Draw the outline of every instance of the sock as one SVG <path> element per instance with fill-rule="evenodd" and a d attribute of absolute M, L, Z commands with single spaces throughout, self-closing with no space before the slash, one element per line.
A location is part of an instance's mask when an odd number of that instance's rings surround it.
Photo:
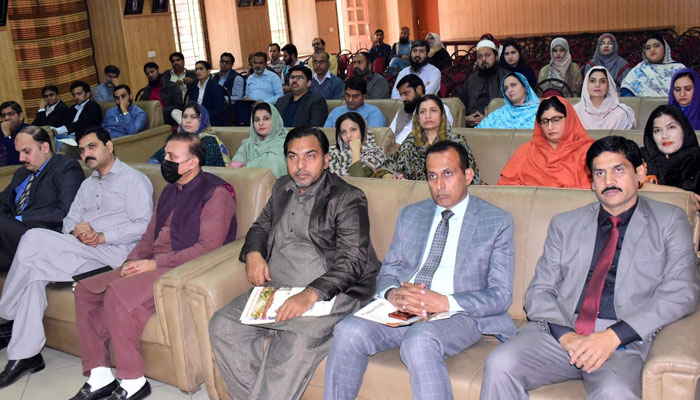
<path fill-rule="evenodd" d="M 95 391 L 102 388 L 110 383 L 116 379 L 112 373 L 111 368 L 102 366 L 91 369 L 89 378 L 87 382 L 91 387 L 91 391 Z"/>
<path fill-rule="evenodd" d="M 147 383 L 146 379 L 143 375 L 142 377 L 134 379 L 121 379 L 120 385 L 127 393 L 127 398 L 130 397 L 140 389 Z"/>

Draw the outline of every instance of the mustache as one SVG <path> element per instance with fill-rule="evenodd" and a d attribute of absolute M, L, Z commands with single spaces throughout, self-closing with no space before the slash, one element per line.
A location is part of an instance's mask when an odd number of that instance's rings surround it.
<path fill-rule="evenodd" d="M 85 161 L 86 163 L 90 161 L 96 161 L 96 158 L 92 157 L 86 157 Z"/>
<path fill-rule="evenodd" d="M 607 192 L 611 190 L 616 190 L 622 192 L 622 189 L 618 187 L 614 186 L 609 186 L 611 187 L 606 187 L 601 193 L 601 194 L 605 194 Z"/>

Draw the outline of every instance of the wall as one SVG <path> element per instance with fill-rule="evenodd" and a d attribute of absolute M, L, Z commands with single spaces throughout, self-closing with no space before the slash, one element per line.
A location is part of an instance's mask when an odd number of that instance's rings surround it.
<path fill-rule="evenodd" d="M 674 27 L 679 34 L 700 23 L 700 10 L 697 0 L 671 0 L 659 1 L 617 0 L 613 3 L 603 0 L 591 0 L 584 3 L 567 0 L 518 0 L 516 8 L 514 0 L 490 0 L 487 7 L 483 3 L 470 0 L 439 0 L 441 40 L 468 39 L 477 39 L 483 33 L 488 32 L 498 37 L 550 34 L 555 33 L 575 33 L 579 32 L 632 29 L 641 29 L 655 27 Z"/>
<path fill-rule="evenodd" d="M 239 24 L 236 5 L 237 1 L 223 0 L 204 0 L 204 5 L 211 58 L 212 67 L 218 70 L 218 61 L 222 52 L 229 52 L 233 54 L 235 58 L 234 68 L 241 68 L 244 64 L 247 68 L 247 54 L 241 53 L 241 43 L 239 35 L 230 34 L 233 32 L 238 32 Z"/>
<path fill-rule="evenodd" d="M 316 2 L 316 12 L 317 18 L 318 36 L 324 40 L 326 44 L 325 50 L 330 53 L 337 53 L 340 51 L 339 32 L 336 3 L 333 1 Z"/>
<path fill-rule="evenodd" d="M 311 44 L 314 38 L 319 36 L 317 20 L 316 5 L 315 0 L 287 0 L 289 21 L 291 21 L 290 28 L 291 35 L 290 42 L 294 44 L 297 48 L 299 55 L 312 53 L 313 49 Z"/>
<path fill-rule="evenodd" d="M 9 27 L 9 20 L 8 26 L 0 27 L 0 65 L 2 65 L 3 72 L 0 76 L 0 103 L 9 100 L 15 100 L 24 108 L 24 100 L 20 85 L 20 80 L 15 55 L 12 37 Z"/>
<path fill-rule="evenodd" d="M 370 30 L 373 36 L 375 29 L 382 29 L 385 34 L 384 42 L 390 45 L 399 40 L 400 28 L 407 25 L 411 30 L 411 38 L 414 39 L 413 22 L 413 6 L 411 0 L 368 0 L 370 20 Z"/>
<path fill-rule="evenodd" d="M 437 0 L 414 0 L 414 11 L 415 15 L 413 29 L 415 31 L 414 36 L 419 39 L 425 39 L 430 32 L 440 35 L 439 14 L 437 4 Z"/>
<path fill-rule="evenodd" d="M 260 51 L 267 53 L 268 45 L 271 41 L 271 36 L 269 20 L 269 12 L 266 4 L 265 6 L 255 6 L 238 8 L 237 11 L 240 43 L 242 57 L 241 59 L 245 58 L 245 63 L 247 66 L 247 55 L 250 53 Z M 235 34 L 235 31 L 228 35 Z"/>

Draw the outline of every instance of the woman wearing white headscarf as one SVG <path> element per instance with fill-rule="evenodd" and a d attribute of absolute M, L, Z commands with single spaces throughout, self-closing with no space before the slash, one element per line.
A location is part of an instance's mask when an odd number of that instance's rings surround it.
<path fill-rule="evenodd" d="M 451 58 L 449 54 L 443 45 L 438 34 L 434 33 L 429 33 L 426 37 L 426 41 L 428 41 L 430 48 L 428 55 L 428 62 L 436 67 L 441 70 L 447 66 L 451 66 L 452 62 Z"/>
<path fill-rule="evenodd" d="M 676 71 L 686 67 L 682 64 L 671 59 L 671 51 L 670 47 L 663 37 L 656 35 L 652 35 L 645 42 L 643 50 L 643 61 L 633 68 L 623 81 L 621 87 L 621 95 L 626 96 L 649 97 L 667 97 L 670 89 L 672 77 Z"/>
<path fill-rule="evenodd" d="M 538 82 L 542 82 L 548 79 L 557 79 L 566 83 L 571 90 L 571 94 L 563 93 L 564 86 L 556 81 L 547 83 L 544 87 L 541 87 L 543 91 L 550 89 L 554 89 L 560 91 L 564 96 L 576 97 L 580 96 L 582 84 L 582 76 L 580 68 L 576 63 L 572 61 L 568 43 L 564 38 L 559 37 L 552 40 L 550 47 L 550 53 L 551 61 L 540 70 Z"/>
<path fill-rule="evenodd" d="M 584 69 L 584 74 L 588 73 L 591 68 L 595 66 L 604 66 L 612 76 L 617 87 L 619 87 L 621 83 L 630 71 L 632 67 L 626 60 L 619 56 L 618 51 L 618 43 L 614 35 L 610 33 L 603 33 L 598 39 L 596 48 L 593 59 L 587 63 Z"/>
<path fill-rule="evenodd" d="M 615 84 L 612 74 L 604 66 L 595 66 L 590 69 L 586 75 L 582 90 L 581 101 L 573 107 L 585 129 L 605 129 L 626 130 L 633 129 L 636 125 L 634 111 L 628 106 L 619 102 Z"/>

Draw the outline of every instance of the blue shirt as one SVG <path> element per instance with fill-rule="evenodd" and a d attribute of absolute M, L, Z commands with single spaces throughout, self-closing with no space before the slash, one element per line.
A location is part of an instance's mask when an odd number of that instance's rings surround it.
<path fill-rule="evenodd" d="M 112 139 L 128 135 L 132 135 L 144 130 L 147 125 L 147 113 L 135 105 L 133 104 L 128 107 L 128 114 L 124 116 L 118 106 L 114 106 L 107 111 L 101 125 L 109 132 Z"/>
<path fill-rule="evenodd" d="M 320 85 L 316 75 L 313 77 L 310 88 L 310 92 L 317 92 L 323 96 L 326 100 L 333 99 L 340 99 L 343 97 L 345 86 L 342 80 L 329 72 L 328 72 L 325 79 L 323 81 Z"/>
<path fill-rule="evenodd" d="M 245 81 L 241 75 L 236 74 L 229 94 L 230 94 L 231 100 L 238 100 L 244 97 L 245 87 Z M 225 83 L 228 77 L 228 74 L 233 74 L 235 72 L 229 71 L 226 76 L 221 76 L 221 73 L 216 74 L 212 79 L 221 86 L 225 88 Z"/>
<path fill-rule="evenodd" d="M 333 109 L 325 122 L 324 127 L 335 127 L 336 120 L 342 115 L 348 112 L 356 112 L 363 116 L 370 128 L 371 127 L 383 127 L 387 126 L 385 118 L 383 114 L 379 108 L 373 105 L 365 103 L 363 105 L 352 111 L 347 105 L 340 106 Z"/>
<path fill-rule="evenodd" d="M 254 73 L 247 77 L 246 90 L 246 96 L 252 100 L 263 101 L 274 104 L 283 94 L 281 81 L 278 75 L 264 68 L 262 75 L 260 76 Z"/>
<path fill-rule="evenodd" d="M 19 202 L 21 196 L 25 189 L 32 174 L 31 173 L 14 189 L 15 193 L 15 197 L 14 201 L 15 205 Z M 36 179 L 51 158 L 50 156 L 45 163 L 39 168 L 37 172 L 34 173 Z M 15 219 L 22 222 L 22 214 L 15 216 Z M 22 209 L 22 211 L 27 207 L 28 201 L 27 201 Z"/>
<path fill-rule="evenodd" d="M 97 102 L 113 102 L 115 101 L 113 93 L 114 91 L 114 86 L 109 85 L 109 87 L 105 81 L 99 85 L 92 90 L 92 99 Z"/>

